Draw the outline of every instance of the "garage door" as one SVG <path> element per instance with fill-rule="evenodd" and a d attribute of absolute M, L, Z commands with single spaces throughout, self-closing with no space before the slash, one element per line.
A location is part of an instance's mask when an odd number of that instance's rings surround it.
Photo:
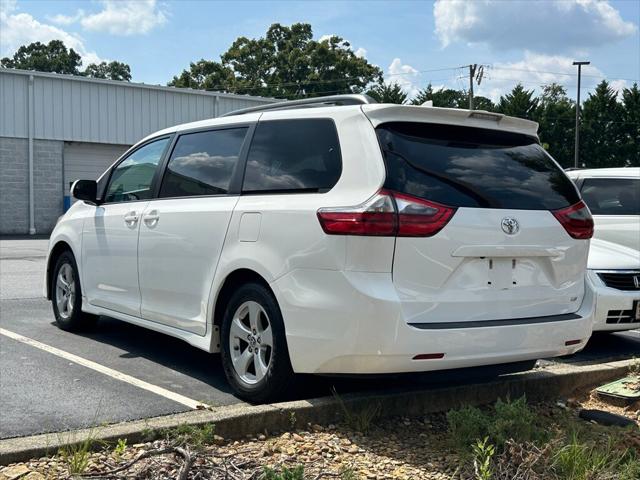
<path fill-rule="evenodd" d="M 64 158 L 64 190 L 65 210 L 70 206 L 70 198 L 69 189 L 72 182 L 78 179 L 96 179 L 119 157 L 130 147 L 123 145 L 97 144 L 93 143 L 65 142 L 63 158 Z"/>

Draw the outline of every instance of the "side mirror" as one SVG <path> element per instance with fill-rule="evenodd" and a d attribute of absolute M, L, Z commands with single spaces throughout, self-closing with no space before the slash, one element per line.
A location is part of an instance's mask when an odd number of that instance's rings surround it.
<path fill-rule="evenodd" d="M 93 180 L 76 180 L 73 184 L 71 188 L 71 193 L 74 198 L 93 204 L 97 204 L 97 182 Z"/>

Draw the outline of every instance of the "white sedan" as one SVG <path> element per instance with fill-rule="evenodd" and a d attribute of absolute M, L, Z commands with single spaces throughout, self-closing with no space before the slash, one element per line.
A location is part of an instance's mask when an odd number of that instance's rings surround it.
<path fill-rule="evenodd" d="M 610 332 L 628 330 L 640 328 L 640 252 L 618 244 L 597 239 L 592 239 L 589 253 L 587 283 L 594 293 L 596 300 L 596 307 L 594 318 L 593 331 L 603 331 Z"/>

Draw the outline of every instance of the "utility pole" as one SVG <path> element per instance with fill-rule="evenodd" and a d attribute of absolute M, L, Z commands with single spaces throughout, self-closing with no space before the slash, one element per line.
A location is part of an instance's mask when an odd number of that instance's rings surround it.
<path fill-rule="evenodd" d="M 579 167 L 579 133 L 580 111 L 580 101 L 581 79 L 581 69 L 582 65 L 588 65 L 591 63 L 588 61 L 575 61 L 572 63 L 578 67 L 577 91 L 576 108 L 575 133 L 574 163 L 574 167 L 577 168 Z"/>
<path fill-rule="evenodd" d="M 477 66 L 477 64 L 472 64 L 468 66 L 469 68 L 469 109 L 472 110 L 474 109 L 473 104 L 473 98 L 474 94 L 473 87 L 474 77 L 476 72 Z"/>

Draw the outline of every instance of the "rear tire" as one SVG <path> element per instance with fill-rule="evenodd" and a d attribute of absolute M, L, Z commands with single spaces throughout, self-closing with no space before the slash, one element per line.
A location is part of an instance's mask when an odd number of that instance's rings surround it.
<path fill-rule="evenodd" d="M 82 295 L 77 266 L 73 255 L 70 251 L 65 251 L 57 258 L 51 279 L 51 300 L 54 314 L 58 327 L 66 331 L 76 331 L 89 328 L 93 326 L 97 320 L 97 316 L 82 312 Z"/>
<path fill-rule="evenodd" d="M 221 349 L 222 365 L 229 383 L 238 397 L 253 403 L 261 403 L 270 402 L 283 397 L 294 376 L 290 361 L 281 312 L 273 295 L 265 286 L 257 283 L 249 283 L 240 287 L 231 297 L 226 307 L 221 330 Z"/>

